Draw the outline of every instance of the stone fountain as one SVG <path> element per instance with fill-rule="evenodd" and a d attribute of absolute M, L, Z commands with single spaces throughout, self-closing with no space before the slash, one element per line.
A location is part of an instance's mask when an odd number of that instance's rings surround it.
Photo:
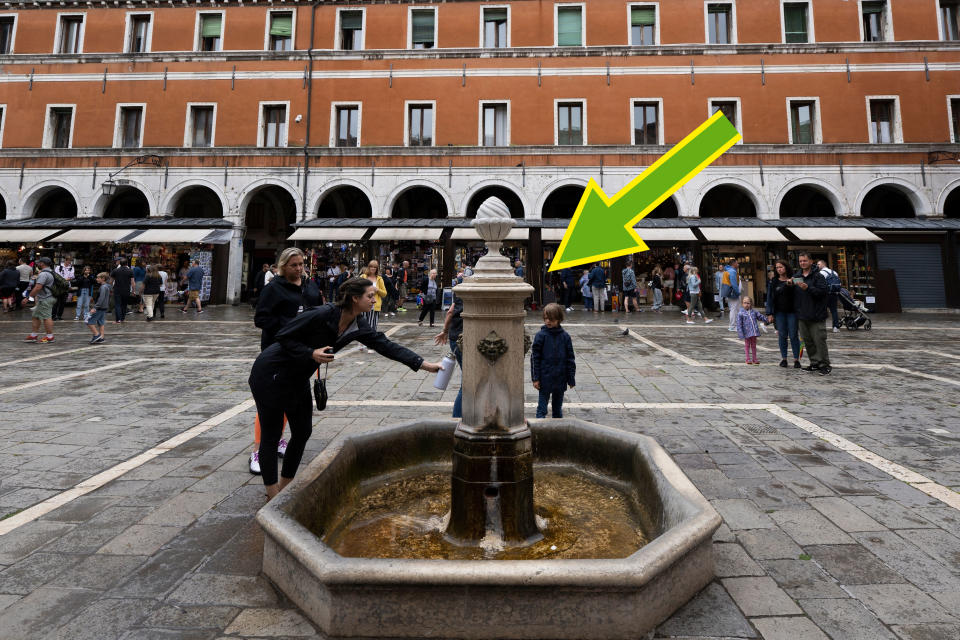
<path fill-rule="evenodd" d="M 722 520 L 661 447 L 649 437 L 573 419 L 524 420 L 523 363 L 529 340 L 524 331 L 523 301 L 533 289 L 518 278 L 498 249 L 513 225 L 504 203 L 492 198 L 481 206 L 475 225 L 489 250 L 457 290 L 463 301 L 463 420 L 422 420 L 345 437 L 332 442 L 278 497 L 261 509 L 256 518 L 264 532 L 263 572 L 331 638 L 636 638 L 653 629 L 713 579 L 712 535 Z"/>

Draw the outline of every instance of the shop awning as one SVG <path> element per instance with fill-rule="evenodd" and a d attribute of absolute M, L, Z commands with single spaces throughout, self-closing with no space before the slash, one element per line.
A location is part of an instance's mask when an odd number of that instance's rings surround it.
<path fill-rule="evenodd" d="M 62 230 L 53 228 L 51 229 L 0 229 L 0 242 L 37 242 Z"/>
<path fill-rule="evenodd" d="M 457 228 L 453 230 L 451 237 L 454 240 L 459 240 L 480 241 L 480 237 L 474 228 Z M 529 228 L 514 228 L 509 233 L 505 240 L 527 240 L 529 237 Z"/>
<path fill-rule="evenodd" d="M 553 242 L 559 242 L 562 240 L 567 228 L 541 228 L 541 237 L 542 241 Z"/>
<path fill-rule="evenodd" d="M 100 242 L 116 242 L 132 233 L 130 229 L 70 229 L 61 235 L 55 238 L 53 242 L 61 243 Z"/>
<path fill-rule="evenodd" d="M 787 230 L 796 236 L 799 240 L 810 241 L 882 241 L 882 239 L 866 228 L 858 227 L 787 227 Z"/>
<path fill-rule="evenodd" d="M 360 240 L 367 231 L 367 227 L 302 227 L 295 230 L 288 240 L 347 241 L 355 241 Z"/>
<path fill-rule="evenodd" d="M 200 241 L 203 244 L 228 244 L 233 236 L 233 229 L 214 229 L 216 230 L 209 231 L 207 236 Z"/>
<path fill-rule="evenodd" d="M 137 243 L 198 243 L 203 242 L 206 237 L 217 230 L 205 229 L 149 229 L 133 237 L 127 229 L 125 241 Z"/>
<path fill-rule="evenodd" d="M 636 227 L 635 230 L 643 241 L 695 241 L 698 240 L 690 228 L 650 228 Z"/>
<path fill-rule="evenodd" d="M 787 238 L 774 227 L 699 227 L 707 242 L 725 242 L 732 243 L 755 242 L 787 242 Z"/>
<path fill-rule="evenodd" d="M 438 241 L 443 230 L 442 228 L 417 228 L 385 227 L 376 229 L 370 239 L 374 240 Z"/>

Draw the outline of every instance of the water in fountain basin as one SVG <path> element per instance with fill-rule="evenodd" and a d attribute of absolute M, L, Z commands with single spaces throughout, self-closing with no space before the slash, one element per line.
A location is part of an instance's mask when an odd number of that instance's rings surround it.
<path fill-rule="evenodd" d="M 431 471 L 393 479 L 374 485 L 355 500 L 347 502 L 333 520 L 334 524 L 326 535 L 320 534 L 325 543 L 341 555 L 351 557 L 429 559 L 540 559 L 623 558 L 635 552 L 650 539 L 641 524 L 644 520 L 637 510 L 643 508 L 627 494 L 597 478 L 570 468 L 539 469 L 535 472 L 534 495 L 538 525 L 544 535 L 543 539 L 528 547 L 503 549 L 493 538 L 476 547 L 460 547 L 445 541 L 443 537 L 450 506 L 450 473 Z"/>

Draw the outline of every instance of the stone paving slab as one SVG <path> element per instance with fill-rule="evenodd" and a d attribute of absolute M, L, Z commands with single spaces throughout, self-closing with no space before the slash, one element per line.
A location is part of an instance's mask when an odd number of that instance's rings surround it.
<path fill-rule="evenodd" d="M 960 322 L 953 316 L 876 316 L 875 331 L 829 334 L 836 370 L 829 379 L 776 366 L 775 337 L 760 338 L 762 367 L 739 366 L 742 347 L 720 326 L 680 325 L 678 314 L 587 317 L 576 311 L 566 324 L 578 355 L 578 386 L 566 396 L 567 414 L 656 437 L 723 517 L 724 524 L 714 537 L 718 578 L 655 631 L 658 638 L 922 639 L 960 637 L 960 512 L 765 409 L 624 407 L 622 403 L 772 404 L 951 489 L 960 489 L 960 420 L 955 401 L 960 373 L 960 350 Z M 0 638 L 39 638 L 321 638 L 315 627 L 260 575 L 262 536 L 252 517 L 263 502 L 262 484 L 245 469 L 253 435 L 250 409 L 0 538 Z M 196 320 L 107 326 L 108 345 L 86 350 L 83 327 L 59 326 L 55 346 L 18 343 L 24 321 L 5 316 L 0 334 L 0 362 L 51 354 L 24 364 L 0 367 L 0 389 L 125 362 L 130 364 L 0 395 L 0 517 L 10 516 L 126 460 L 248 399 L 246 379 L 259 340 L 248 308 L 221 307 Z M 336 437 L 424 416 L 449 416 L 449 406 L 397 406 L 394 401 L 453 402 L 460 373 L 444 393 L 432 389 L 432 377 L 359 350 L 338 360 L 329 384 L 335 405 L 316 417 L 304 464 Z M 405 321 L 394 338 L 431 358 L 442 354 L 430 331 Z M 619 334 L 627 324 L 648 342 Z M 534 333 L 541 323 L 531 313 L 526 330 Z M 525 402 L 536 402 L 536 393 L 527 385 Z M 49 391 L 68 388 L 68 401 Z M 932 371 L 945 380 L 922 377 Z"/>

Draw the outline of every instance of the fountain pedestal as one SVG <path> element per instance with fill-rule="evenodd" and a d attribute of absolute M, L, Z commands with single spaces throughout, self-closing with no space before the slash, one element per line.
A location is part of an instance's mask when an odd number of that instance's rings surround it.
<path fill-rule="evenodd" d="M 451 515 L 445 538 L 458 545 L 482 545 L 497 549 L 530 544 L 542 538 L 534 517 L 532 451 L 531 432 L 524 419 L 523 402 L 525 342 L 524 331 L 524 300 L 532 294 L 534 288 L 514 275 L 509 259 L 500 254 L 500 245 L 515 223 L 508 217 L 490 217 L 480 211 L 473 225 L 487 244 L 488 254 L 478 261 L 474 273 L 456 288 L 457 295 L 463 300 L 463 379 L 463 417 L 454 434 L 453 469 L 451 483 Z"/>

